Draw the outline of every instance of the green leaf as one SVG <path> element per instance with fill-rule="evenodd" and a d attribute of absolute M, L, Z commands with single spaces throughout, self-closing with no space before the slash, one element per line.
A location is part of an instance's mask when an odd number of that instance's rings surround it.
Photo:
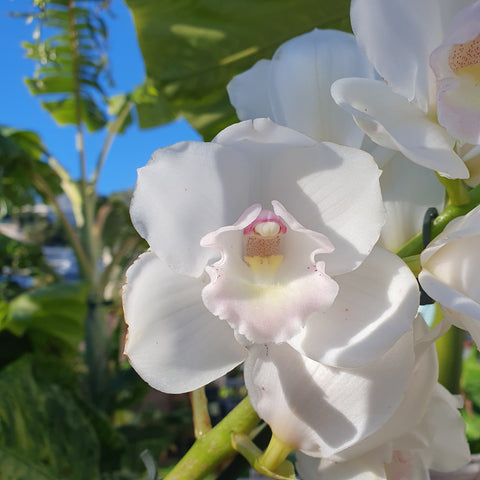
<path fill-rule="evenodd" d="M 139 42 L 145 62 L 147 74 L 159 91 L 166 96 L 175 115 L 183 115 L 208 140 L 227 125 L 236 121 L 235 113 L 228 100 L 226 86 L 233 76 L 249 68 L 257 61 L 263 58 L 269 59 L 279 45 L 291 38 L 316 28 L 332 28 L 349 31 L 349 0 L 239 0 L 232 2 L 221 0 L 164 0 L 160 2 L 152 2 L 144 0 L 126 0 L 133 13 Z"/>
<path fill-rule="evenodd" d="M 171 107 L 165 94 L 155 88 L 154 83 L 148 78 L 143 85 L 136 88 L 132 94 L 132 98 L 135 103 L 140 128 L 145 129 L 150 128 L 173 121 L 175 119 L 175 115 Z"/>
<path fill-rule="evenodd" d="M 98 441 L 93 429 L 83 412 L 77 405 L 71 394 L 57 385 L 37 383 L 32 373 L 32 367 L 29 357 L 24 357 L 4 368 L 0 373 L 0 479 L 8 480 L 99 480 L 99 450 Z"/>
<path fill-rule="evenodd" d="M 58 124 L 62 125 L 75 124 L 76 122 L 76 104 L 73 97 L 69 97 L 61 100 L 42 102 L 42 106 L 48 111 L 49 111 Z M 97 106 L 93 100 L 89 99 L 82 99 L 81 101 L 82 119 L 83 117 L 89 131 L 94 132 L 104 127 L 107 121 L 106 117 L 102 111 Z"/>
<path fill-rule="evenodd" d="M 76 349 L 84 334 L 84 321 L 87 311 L 87 298 L 88 288 L 84 285 L 79 284 L 71 285 L 53 285 L 26 293 L 20 295 L 10 302 L 8 314 L 3 326 L 16 335 L 28 334 L 33 342 L 42 343 L 50 336 L 60 341 L 71 349 Z"/>
<path fill-rule="evenodd" d="M 34 20 L 37 34 L 35 43 L 24 43 L 27 58 L 37 61 L 37 66 L 33 78 L 27 79 L 26 83 L 33 95 L 40 95 L 44 100 L 43 105 L 60 125 L 70 124 L 79 125 L 84 122 L 90 131 L 95 131 L 107 124 L 103 110 L 105 97 L 102 83 L 110 80 L 106 51 L 106 28 L 100 13 L 106 4 L 94 1 L 71 0 L 67 2 L 60 2 L 53 0 L 43 0 L 34 3 L 35 10 L 29 17 Z"/>
<path fill-rule="evenodd" d="M 36 133 L 0 126 L 0 199 L 7 201 L 7 207 L 14 206 L 21 206 L 34 203 L 35 195 L 39 193 L 45 199 L 44 192 L 39 192 L 33 182 L 34 177 L 40 177 L 54 195 L 58 195 L 61 191 L 59 178 L 51 168 L 43 160 L 46 155 L 46 150 Z"/>

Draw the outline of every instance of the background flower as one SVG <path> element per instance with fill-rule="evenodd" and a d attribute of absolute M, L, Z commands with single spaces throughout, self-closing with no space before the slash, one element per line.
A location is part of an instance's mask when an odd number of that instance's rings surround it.
<path fill-rule="evenodd" d="M 383 200 L 387 213 L 386 221 L 378 244 L 395 252 L 422 228 L 424 214 L 427 208 L 434 206 L 441 210 L 444 200 L 445 190 L 432 172 L 409 161 L 398 151 L 381 147 L 370 141 L 356 124 L 350 113 L 345 111 L 334 102 L 330 92 L 333 82 L 344 77 L 360 77 L 374 81 L 375 71 L 359 48 L 353 35 L 341 31 L 316 29 L 286 42 L 279 47 L 271 60 L 261 60 L 250 69 L 232 79 L 228 86 L 229 97 L 241 120 L 263 117 L 269 117 L 276 122 L 299 131 L 319 141 L 331 141 L 341 144 L 360 148 L 372 154 L 383 173 L 380 179 Z"/>

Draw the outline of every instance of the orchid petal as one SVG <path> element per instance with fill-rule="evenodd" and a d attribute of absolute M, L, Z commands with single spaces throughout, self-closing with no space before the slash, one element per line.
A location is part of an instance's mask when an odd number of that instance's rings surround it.
<path fill-rule="evenodd" d="M 419 452 L 412 450 L 404 450 L 402 451 L 395 451 L 393 455 L 392 461 L 385 466 L 386 475 L 389 480 L 402 480 L 406 479 L 425 480 L 430 480 L 430 477 L 428 469 L 425 464 L 423 459 Z"/>
<path fill-rule="evenodd" d="M 268 423 L 276 437 L 288 445 L 309 455 L 327 457 L 352 445 L 376 431 L 391 417 L 404 395 L 413 367 L 413 353 L 412 336 L 410 332 L 400 338 L 393 348 L 382 357 L 366 366 L 351 370 L 344 370 L 328 367 L 304 357 L 286 344 L 252 345 L 245 366 L 245 381 L 252 404 L 260 417 Z"/>
<path fill-rule="evenodd" d="M 476 144 L 480 143 L 480 102 L 478 98 L 478 65 L 480 61 L 479 45 L 480 23 L 480 2 L 478 1 L 460 11 L 450 23 L 448 27 L 448 33 L 440 46 L 434 50 L 430 58 L 430 63 L 435 74 L 438 90 L 437 94 L 438 116 L 439 123 L 444 126 L 451 135 L 465 142 Z"/>
<path fill-rule="evenodd" d="M 138 178 L 130 210 L 133 224 L 142 237 L 147 240 L 154 253 L 178 272 L 197 277 L 201 275 L 207 262 L 214 257 L 216 253 L 200 247 L 200 238 L 220 225 L 231 224 L 249 204 L 242 205 L 245 191 L 252 175 L 244 166 L 235 151 L 231 151 L 226 156 L 221 146 L 212 143 L 190 142 L 182 142 L 175 145 L 157 150 L 147 165 L 138 171 Z"/>
<path fill-rule="evenodd" d="M 339 286 L 339 292 L 332 307 L 327 312 L 311 315 L 303 332 L 289 342 L 295 348 L 314 360 L 336 367 L 350 368 L 373 361 L 388 350 L 400 336 L 410 329 L 418 309 L 419 293 L 416 279 L 406 265 L 395 255 L 380 248 L 374 248 L 371 254 L 358 269 L 350 273 L 334 277 Z"/>
<path fill-rule="evenodd" d="M 146 252 L 127 270 L 127 282 L 123 294 L 125 316 L 128 328 L 125 350 L 131 364 L 143 379 L 156 389 L 169 393 L 181 393 L 196 389 L 218 378 L 232 369 L 245 359 L 247 351 L 235 341 L 233 332 L 227 324 L 217 319 L 206 309 L 201 301 L 201 290 L 204 285 L 204 280 L 181 275 L 174 272 L 151 252 Z"/>
<path fill-rule="evenodd" d="M 466 0 L 451 1 L 437 0 L 373 0 L 353 0 L 351 7 L 351 23 L 357 41 L 375 68 L 394 92 L 413 102 L 423 113 L 427 113 L 434 102 L 435 90 L 435 82 L 433 74 L 429 67 L 429 55 L 442 41 L 448 20 L 457 11 L 470 2 Z"/>
<path fill-rule="evenodd" d="M 336 105 L 331 96 L 330 91 L 331 84 L 337 79 L 352 76 L 359 77 L 374 78 L 374 71 L 358 47 L 353 36 L 347 33 L 333 30 L 315 30 L 290 40 L 279 47 L 270 64 L 269 90 L 273 119 L 278 123 L 292 128 L 310 136 L 318 141 L 328 141 L 354 147 L 360 147 L 363 135 L 350 116 Z"/>
<path fill-rule="evenodd" d="M 349 115 L 338 107 L 333 101 L 330 94 L 330 85 L 337 79 L 349 76 L 374 78 L 374 71 L 356 44 L 353 35 L 335 30 L 315 30 L 287 41 L 278 48 L 271 61 L 261 60 L 250 69 L 233 78 L 227 87 L 231 102 L 236 109 L 238 117 L 242 120 L 250 118 L 269 117 L 277 123 L 294 129 L 320 141 L 330 141 L 347 146 L 360 147 L 363 135 Z"/>
<path fill-rule="evenodd" d="M 396 94 L 384 82 L 365 79 L 342 79 L 335 82 L 332 86 L 332 95 L 337 103 L 355 116 L 358 125 L 377 143 L 385 147 L 400 151 L 404 155 L 415 163 L 437 171 L 442 175 L 451 178 L 468 178 L 469 174 L 468 170 L 461 158 L 453 150 L 455 141 L 446 131 L 443 127 L 432 121 L 426 116 L 414 105 L 401 96 Z"/>
<path fill-rule="evenodd" d="M 239 119 L 244 120 L 268 117 L 275 121 L 272 111 L 268 93 L 269 87 L 270 60 L 261 60 L 248 70 L 234 77 L 227 86 L 227 89 L 231 103 L 235 109 Z"/>
<path fill-rule="evenodd" d="M 430 457 L 428 467 L 434 470 L 442 472 L 448 472 L 459 469 L 465 465 L 470 461 L 470 455 L 469 446 L 465 434 L 465 424 L 458 410 L 462 407 L 463 402 L 460 397 L 451 395 L 442 385 L 437 384 L 432 397 L 431 405 L 428 410 L 424 419 L 425 428 L 432 432 L 432 436 L 431 443 L 429 447 L 430 452 Z"/>
<path fill-rule="evenodd" d="M 436 207 L 439 212 L 443 210 L 445 191 L 435 174 L 430 170 L 422 167 L 410 161 L 399 152 L 393 152 L 393 156 L 382 168 L 382 174 L 380 178 L 380 182 L 384 204 L 387 212 L 387 219 L 382 231 L 381 236 L 377 244 L 394 252 L 398 251 L 405 243 L 422 230 L 425 212 L 430 207 Z"/>
<path fill-rule="evenodd" d="M 332 479 L 339 480 L 387 480 L 384 464 L 384 461 L 375 454 L 367 455 L 348 461 L 340 462 L 331 461 L 327 459 L 320 459 L 303 454 L 299 452 L 296 456 L 296 467 L 301 476 L 302 480 L 328 480 Z"/>
<path fill-rule="evenodd" d="M 326 273 L 331 276 L 351 271 L 360 265 L 378 239 L 379 232 L 384 222 L 384 212 L 378 179 L 380 172 L 370 155 L 359 150 L 329 143 L 317 143 L 312 140 L 301 148 L 288 146 L 295 141 L 299 145 L 302 138 L 305 143 L 309 138 L 289 129 L 277 125 L 265 119 L 257 119 L 252 122 L 245 122 L 226 129 L 217 136 L 215 141 L 243 152 L 243 162 L 258 174 L 252 176 L 248 191 L 251 195 L 250 205 L 258 202 L 267 209 L 272 200 L 277 200 L 306 228 L 326 235 L 335 247 L 335 251 L 319 258 L 326 262 Z M 238 142 L 243 138 L 251 141 Z"/>
<path fill-rule="evenodd" d="M 370 451 L 377 449 L 388 442 L 394 442 L 396 450 L 398 446 L 396 439 L 417 427 L 430 407 L 431 398 L 437 384 L 438 370 L 438 361 L 434 343 L 430 342 L 429 347 L 418 352 L 417 348 L 418 344 L 423 342 L 424 337 L 428 335 L 428 328 L 422 317 L 418 316 L 415 322 L 414 334 L 415 346 L 415 364 L 408 388 L 399 406 L 391 418 L 375 432 L 370 436 L 338 454 L 334 459 L 341 460 L 351 459 L 366 454 Z M 413 442 L 410 442 L 409 447 L 413 447 Z"/>

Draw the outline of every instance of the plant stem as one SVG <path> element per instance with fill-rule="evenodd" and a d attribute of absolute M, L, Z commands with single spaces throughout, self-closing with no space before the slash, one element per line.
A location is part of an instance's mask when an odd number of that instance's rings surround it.
<path fill-rule="evenodd" d="M 92 182 L 95 186 L 98 181 L 100 174 L 102 168 L 115 137 L 118 133 L 131 109 L 135 103 L 128 101 L 124 106 L 113 123 L 110 125 L 107 137 L 103 146 L 98 160 L 96 166 L 94 174 L 92 180 Z"/>
<path fill-rule="evenodd" d="M 436 341 L 436 346 L 439 363 L 439 382 L 452 393 L 456 394 L 460 393 L 460 381 L 462 366 L 463 351 L 464 331 L 454 326 L 452 326 L 445 334 Z M 438 324 L 443 318 L 443 314 L 438 304 L 435 304 L 435 308 L 434 325 Z"/>
<path fill-rule="evenodd" d="M 201 437 L 212 429 L 210 417 L 208 411 L 208 401 L 205 393 L 205 389 L 206 388 L 202 387 L 190 393 L 190 399 L 192 408 L 195 436 L 197 439 Z"/>
<path fill-rule="evenodd" d="M 247 396 L 241 403 L 210 431 L 198 439 L 186 454 L 174 468 L 169 473 L 164 480 L 197 480 L 203 478 L 217 465 L 221 462 L 229 455 L 235 452 L 231 443 L 231 437 L 232 433 L 248 433 L 258 424 L 260 420 L 253 408 Z"/>
<path fill-rule="evenodd" d="M 469 203 L 459 206 L 450 205 L 432 222 L 431 239 L 432 240 L 439 234 L 440 234 L 449 222 L 455 218 L 466 214 L 480 204 L 480 185 L 469 191 Z M 407 242 L 396 254 L 403 258 L 420 254 L 423 249 L 423 244 L 422 233 L 420 232 Z"/>
<path fill-rule="evenodd" d="M 436 172 L 436 176 L 445 188 L 448 196 L 449 204 L 456 206 L 467 205 L 470 201 L 468 191 L 463 180 L 459 179 L 450 179 L 443 177 Z"/>
<path fill-rule="evenodd" d="M 266 450 L 263 454 L 258 460 L 259 464 L 268 470 L 273 472 L 282 464 L 293 449 L 293 448 L 283 442 L 273 435 L 272 436 L 270 442 Z"/>

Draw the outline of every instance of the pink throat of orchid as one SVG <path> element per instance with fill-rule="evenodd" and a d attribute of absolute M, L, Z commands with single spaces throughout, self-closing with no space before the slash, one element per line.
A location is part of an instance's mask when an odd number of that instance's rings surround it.
<path fill-rule="evenodd" d="M 255 220 L 243 230 L 244 238 L 244 253 L 245 257 L 268 257 L 272 255 L 281 255 L 281 238 L 286 232 L 287 228 L 279 216 L 272 211 L 263 209 Z"/>
<path fill-rule="evenodd" d="M 478 74 L 478 69 L 480 69 L 480 34 L 472 40 L 461 44 L 454 44 L 449 52 L 448 62 L 450 69 L 455 73 L 459 73 Z"/>
<path fill-rule="evenodd" d="M 282 243 L 282 237 L 286 234 L 287 228 L 280 218 L 273 211 L 267 210 L 262 210 L 257 218 L 243 230 L 244 238 L 244 260 L 251 269 L 256 278 L 259 283 L 269 283 L 274 277 L 283 260 Z"/>

